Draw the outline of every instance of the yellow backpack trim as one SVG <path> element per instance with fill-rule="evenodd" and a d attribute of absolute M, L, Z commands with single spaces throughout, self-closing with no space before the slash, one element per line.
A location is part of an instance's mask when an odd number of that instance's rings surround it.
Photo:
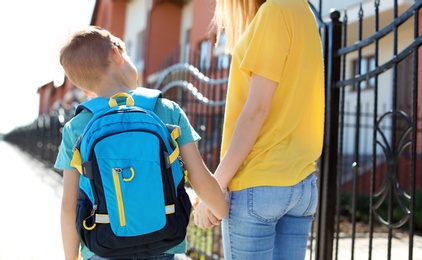
<path fill-rule="evenodd" d="M 83 173 L 82 168 L 82 160 L 81 155 L 79 149 L 75 148 L 73 151 L 73 154 L 72 159 L 70 163 L 70 166 L 75 167 L 81 175 Z"/>

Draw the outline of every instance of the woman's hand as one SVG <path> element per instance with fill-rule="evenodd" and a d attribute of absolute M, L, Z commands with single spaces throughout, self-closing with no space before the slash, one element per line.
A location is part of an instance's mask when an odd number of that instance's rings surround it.
<path fill-rule="evenodd" d="M 199 200 L 198 196 L 195 200 L 194 207 L 193 215 L 194 217 L 194 224 L 203 229 L 207 228 L 212 227 L 221 223 L 221 220 L 214 216 L 214 214 L 210 211 L 206 205 L 206 204 Z"/>

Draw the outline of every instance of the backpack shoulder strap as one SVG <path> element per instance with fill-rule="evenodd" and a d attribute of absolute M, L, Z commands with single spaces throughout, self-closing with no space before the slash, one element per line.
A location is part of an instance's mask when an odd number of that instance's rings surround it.
<path fill-rule="evenodd" d="M 143 87 L 140 87 L 135 90 L 129 93 L 134 99 L 135 105 L 150 111 L 153 111 L 156 104 L 158 98 L 162 97 L 162 93 L 160 90 L 147 88 Z M 79 104 L 75 111 L 75 115 L 79 114 L 84 108 L 94 114 L 100 111 L 110 108 L 109 103 L 109 99 L 101 97 L 97 97 Z"/>
<path fill-rule="evenodd" d="M 163 123 L 168 131 L 169 137 L 173 143 L 174 147 L 172 153 L 168 155 L 168 163 L 171 164 L 179 158 L 180 152 L 178 144 L 176 140 L 180 135 L 181 133 L 180 127 L 175 125 L 165 124 L 153 111 L 158 99 L 162 97 L 162 93 L 160 90 L 140 87 L 133 91 L 132 96 L 135 102 L 135 105 L 149 111 L 156 119 Z M 187 171 L 184 175 L 187 176 Z"/>
<path fill-rule="evenodd" d="M 162 93 L 160 90 L 147 88 L 143 87 L 138 87 L 137 89 L 132 92 L 132 97 L 134 98 L 135 104 L 135 105 L 150 111 L 153 111 L 157 102 L 158 98 L 162 98 Z"/>
<path fill-rule="evenodd" d="M 79 114 L 84 108 L 94 114 L 102 110 L 109 108 L 108 101 L 108 99 L 101 97 L 97 97 L 90 100 L 84 102 L 78 105 L 75 112 L 75 115 Z"/>

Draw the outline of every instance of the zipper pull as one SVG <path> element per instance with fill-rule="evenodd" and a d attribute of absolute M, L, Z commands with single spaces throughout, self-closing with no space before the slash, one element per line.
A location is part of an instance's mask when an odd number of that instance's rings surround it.
<path fill-rule="evenodd" d="M 123 170 L 121 169 L 123 168 L 113 168 L 113 174 L 121 174 Z"/>
<path fill-rule="evenodd" d="M 97 205 L 95 204 L 92 209 L 90 214 L 87 218 L 83 220 L 83 227 L 87 230 L 92 230 L 96 227 L 95 216 L 94 218 L 95 214 L 95 213 L 97 209 Z M 93 225 L 92 226 L 88 226 L 87 224 L 87 220 L 89 219 L 92 218 L 93 222 L 92 220 Z"/>

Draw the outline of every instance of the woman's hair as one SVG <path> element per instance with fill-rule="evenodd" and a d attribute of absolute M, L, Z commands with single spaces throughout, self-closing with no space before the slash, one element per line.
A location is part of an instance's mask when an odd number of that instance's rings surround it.
<path fill-rule="evenodd" d="M 224 30 L 226 34 L 226 52 L 231 53 L 233 50 L 235 45 L 240 37 L 244 32 L 254 17 L 256 13 L 259 8 L 266 0 L 216 0 L 216 4 L 214 16 L 213 21 L 216 26 L 216 31 L 217 39 L 216 44 L 218 44 L 220 37 Z"/>
<path fill-rule="evenodd" d="M 82 30 L 76 32 L 71 36 L 66 44 L 62 48 L 60 52 L 60 62 L 67 76 L 77 87 L 90 91 L 94 88 L 97 82 L 99 82 L 102 75 L 107 72 L 108 67 L 110 63 L 109 56 L 111 49 L 116 47 L 123 52 L 125 51 L 125 46 L 123 41 L 117 37 L 113 36 L 109 31 L 96 26 L 90 26 Z"/>

